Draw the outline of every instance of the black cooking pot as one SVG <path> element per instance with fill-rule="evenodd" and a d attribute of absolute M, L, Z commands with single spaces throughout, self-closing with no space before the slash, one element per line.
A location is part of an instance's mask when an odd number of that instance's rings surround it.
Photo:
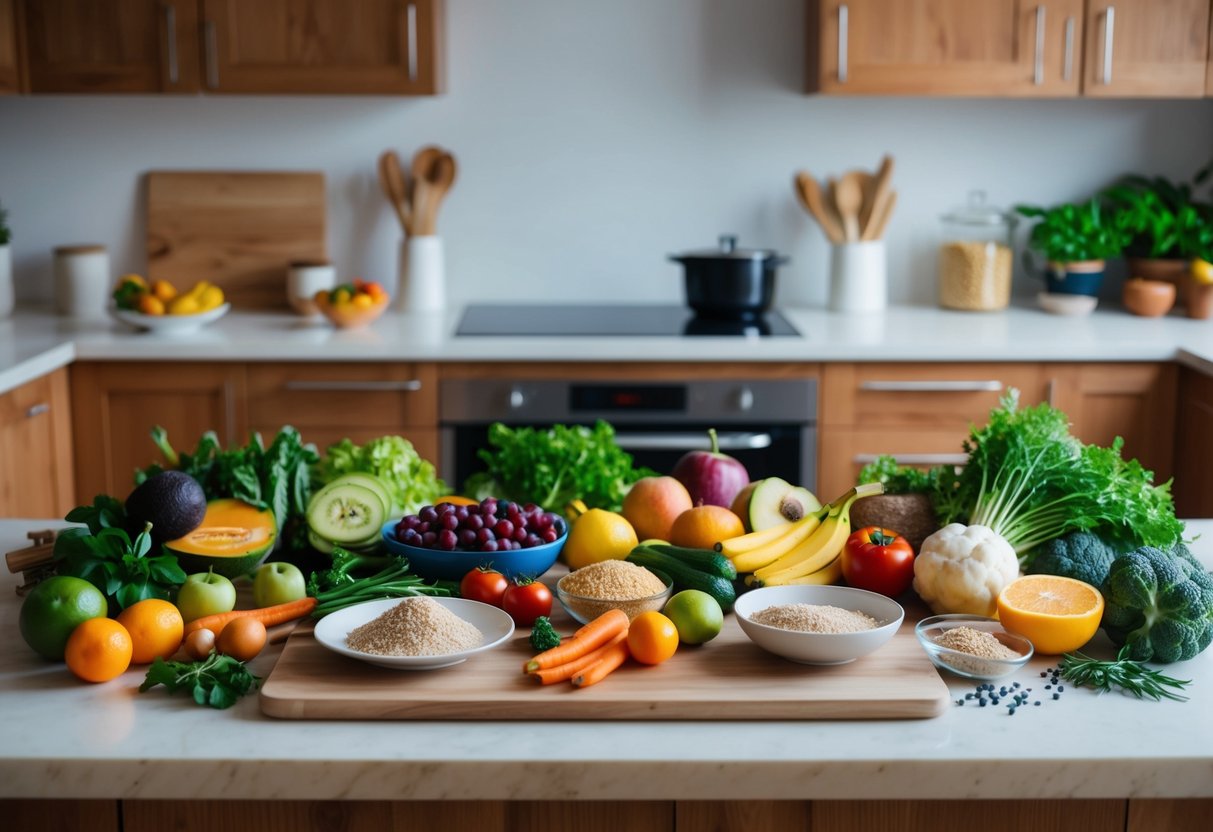
<path fill-rule="evenodd" d="M 773 299 L 777 266 L 787 263 L 789 259 L 770 250 L 737 248 L 736 235 L 720 235 L 718 249 L 699 250 L 670 256 L 671 260 L 683 264 L 685 272 L 686 303 L 701 317 L 733 320 L 757 317 L 769 309 Z"/>

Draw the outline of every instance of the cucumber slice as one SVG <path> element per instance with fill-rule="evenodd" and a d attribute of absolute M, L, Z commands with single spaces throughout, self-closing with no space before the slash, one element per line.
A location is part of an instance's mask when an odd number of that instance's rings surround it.
<path fill-rule="evenodd" d="M 332 543 L 316 533 L 315 531 L 309 529 L 307 535 L 309 544 L 315 549 L 322 554 L 331 555 L 334 547 Z"/>
<path fill-rule="evenodd" d="M 386 514 L 390 516 L 392 511 L 392 497 L 385 484 L 377 477 L 368 473 L 354 472 L 339 476 L 326 487 L 341 484 L 349 484 L 360 485 L 373 491 L 380 496 Z"/>
<path fill-rule="evenodd" d="M 308 527 L 318 535 L 331 542 L 341 544 L 365 542 L 374 536 L 387 519 L 387 513 L 378 494 L 370 489 L 360 485 L 342 483 L 330 485 L 316 494 L 310 502 L 307 512 Z"/>

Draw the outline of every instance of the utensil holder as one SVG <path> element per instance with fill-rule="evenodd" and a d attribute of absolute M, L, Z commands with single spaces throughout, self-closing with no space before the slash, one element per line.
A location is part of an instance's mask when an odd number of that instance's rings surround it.
<path fill-rule="evenodd" d="M 831 247 L 829 309 L 841 312 L 872 312 L 884 310 L 887 305 L 887 262 L 885 240 L 874 240 L 839 244 Z"/>
<path fill-rule="evenodd" d="M 76 319 L 98 321 L 106 320 L 112 285 L 108 252 L 103 245 L 58 246 L 54 251 L 54 286 L 56 306 L 60 315 Z"/>
<path fill-rule="evenodd" d="M 398 286 L 394 309 L 399 312 L 432 312 L 442 310 L 445 306 L 445 276 L 443 240 L 436 235 L 407 237 L 402 243 L 400 253 Z"/>

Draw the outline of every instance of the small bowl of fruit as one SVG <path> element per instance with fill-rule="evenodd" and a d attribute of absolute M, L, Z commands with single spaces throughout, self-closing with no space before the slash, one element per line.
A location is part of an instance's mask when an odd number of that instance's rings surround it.
<path fill-rule="evenodd" d="M 356 328 L 367 326 L 382 315 L 387 308 L 390 298 L 378 282 L 355 279 L 352 283 L 342 284 L 330 290 L 319 290 L 313 298 L 320 311 L 331 323 L 340 328 Z"/>
<path fill-rule="evenodd" d="M 468 572 L 482 565 L 489 565 L 509 578 L 520 576 L 537 578 L 548 571 L 556 561 L 567 538 L 567 523 L 561 516 L 532 504 L 522 504 L 502 499 L 488 498 L 476 503 L 461 506 L 447 501 L 421 508 L 417 513 L 384 524 L 381 535 L 389 551 L 408 559 L 413 572 L 428 580 L 458 580 Z"/>
<path fill-rule="evenodd" d="M 182 334 L 194 332 L 225 315 L 231 309 L 221 288 L 206 281 L 200 281 L 187 291 L 181 292 L 170 282 L 162 279 L 154 280 L 149 284 L 141 275 L 129 274 L 120 278 L 112 294 L 113 304 L 109 313 L 116 319 L 138 329 L 165 334 Z"/>

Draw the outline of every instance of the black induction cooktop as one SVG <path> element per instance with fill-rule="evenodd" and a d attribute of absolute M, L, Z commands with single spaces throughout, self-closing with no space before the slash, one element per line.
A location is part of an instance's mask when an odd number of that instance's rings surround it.
<path fill-rule="evenodd" d="M 776 310 L 759 316 L 737 320 L 702 319 L 686 306 L 664 305 L 610 305 L 480 304 L 467 307 L 456 330 L 456 336 L 673 336 L 776 337 L 799 336 L 798 331 Z"/>

